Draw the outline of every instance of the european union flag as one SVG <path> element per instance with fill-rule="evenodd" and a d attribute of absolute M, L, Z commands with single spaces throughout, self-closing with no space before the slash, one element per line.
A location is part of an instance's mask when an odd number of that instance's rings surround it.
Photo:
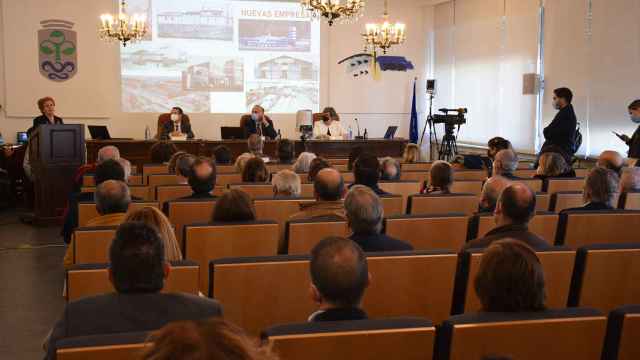
<path fill-rule="evenodd" d="M 413 97 L 411 113 L 409 139 L 411 143 L 417 144 L 419 135 L 418 134 L 418 117 L 416 105 L 416 83 L 417 79 L 415 79 L 413 87 Z"/>

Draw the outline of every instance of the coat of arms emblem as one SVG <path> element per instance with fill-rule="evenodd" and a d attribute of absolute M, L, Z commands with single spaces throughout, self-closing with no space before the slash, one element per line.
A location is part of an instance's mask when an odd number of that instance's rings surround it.
<path fill-rule="evenodd" d="M 77 36 L 76 32 L 72 30 L 74 23 L 63 20 L 45 20 L 40 22 L 42 28 L 38 32 L 38 39 L 39 69 L 41 74 L 50 80 L 60 82 L 65 81 L 73 77 L 77 71 Z"/>

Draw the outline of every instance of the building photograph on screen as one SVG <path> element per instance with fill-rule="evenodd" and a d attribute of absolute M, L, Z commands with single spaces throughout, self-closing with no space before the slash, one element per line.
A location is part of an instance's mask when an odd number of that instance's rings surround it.
<path fill-rule="evenodd" d="M 269 112 L 294 113 L 300 109 L 319 110 L 320 38 L 320 23 L 312 20 L 308 14 L 301 9 L 298 2 L 222 0 L 132 0 L 129 5 L 148 15 L 149 21 L 149 34 L 134 46 L 121 47 L 121 64 L 122 108 L 123 112 L 154 113 L 166 111 L 167 104 L 181 106 L 186 113 L 246 113 L 255 104 L 262 104 Z"/>

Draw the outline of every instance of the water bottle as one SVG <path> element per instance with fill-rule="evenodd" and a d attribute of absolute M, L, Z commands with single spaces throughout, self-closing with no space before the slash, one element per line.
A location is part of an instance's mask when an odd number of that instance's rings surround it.
<path fill-rule="evenodd" d="M 367 140 L 368 138 L 368 133 L 366 128 L 365 127 L 364 135 L 364 139 Z"/>
<path fill-rule="evenodd" d="M 277 134 L 277 139 L 279 140 L 283 139 L 282 138 L 281 130 L 279 128 Z"/>
<path fill-rule="evenodd" d="M 145 128 L 145 140 L 149 140 L 151 136 L 150 135 L 150 129 L 148 125 Z"/>
<path fill-rule="evenodd" d="M 349 125 L 348 130 L 348 140 L 353 140 L 353 134 L 352 127 L 353 126 Z"/>

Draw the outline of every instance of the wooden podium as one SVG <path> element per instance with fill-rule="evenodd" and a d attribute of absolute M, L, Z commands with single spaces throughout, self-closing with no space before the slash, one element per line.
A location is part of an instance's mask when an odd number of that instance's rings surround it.
<path fill-rule="evenodd" d="M 51 224 L 59 222 L 61 218 L 73 185 L 73 177 L 79 166 L 85 162 L 85 135 L 84 125 L 75 124 L 73 125 L 41 125 L 31 135 L 29 143 L 29 159 L 33 175 L 35 202 L 34 206 L 35 224 Z"/>

